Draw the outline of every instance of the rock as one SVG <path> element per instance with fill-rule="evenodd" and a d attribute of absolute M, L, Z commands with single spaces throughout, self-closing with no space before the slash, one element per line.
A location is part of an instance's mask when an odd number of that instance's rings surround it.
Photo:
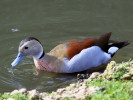
<path fill-rule="evenodd" d="M 76 87 L 76 84 L 72 83 L 74 84 L 70 84 L 69 86 L 66 87 L 67 92 L 69 89 L 69 91 Z"/>
<path fill-rule="evenodd" d="M 82 89 L 77 92 L 79 93 L 76 93 L 75 98 L 80 99 L 84 99 L 86 92 L 86 90 L 84 89 Z"/>
<path fill-rule="evenodd" d="M 61 96 L 58 94 L 54 96 L 54 99 L 59 99 Z"/>
<path fill-rule="evenodd" d="M 39 94 L 41 95 L 39 96 L 43 97 L 48 95 L 48 93 L 44 92 Z"/>
<path fill-rule="evenodd" d="M 126 73 L 128 74 L 124 74 L 122 78 L 123 79 L 127 79 L 127 80 L 131 79 L 132 75 L 131 77 L 130 73 Z"/>
<path fill-rule="evenodd" d="M 89 88 L 88 86 L 87 92 L 88 90 L 88 95 L 91 95 L 100 89 L 100 87 L 96 86 L 90 86 Z"/>
<path fill-rule="evenodd" d="M 101 87 L 100 90 L 103 91 L 106 89 L 105 87 Z"/>
<path fill-rule="evenodd" d="M 21 88 L 19 91 L 19 93 L 26 93 L 27 89 L 26 91 L 26 88 Z"/>
<path fill-rule="evenodd" d="M 20 92 L 17 90 L 15 90 L 11 92 L 11 95 L 18 94 Z"/>
<path fill-rule="evenodd" d="M 114 61 L 112 61 L 107 65 L 106 69 L 102 75 L 102 76 L 104 79 L 110 80 L 113 79 L 113 75 L 116 70 L 116 69 L 118 70 L 119 68 L 122 68 L 117 66 L 117 67 L 115 66 L 116 64 Z M 118 68 L 117 68 L 118 67 Z"/>
<path fill-rule="evenodd" d="M 114 68 L 117 68 L 115 70 L 118 72 L 121 68 L 122 70 L 122 66 L 118 66 Z"/>
<path fill-rule="evenodd" d="M 39 98 L 39 92 L 38 91 L 34 89 L 35 90 L 28 91 L 28 100 L 38 100 Z"/>
<path fill-rule="evenodd" d="M 57 93 L 61 95 L 65 90 L 65 88 L 61 88 L 63 89 L 59 89 L 58 88 Z"/>
<path fill-rule="evenodd" d="M 4 94 L 10 95 L 10 92 L 5 92 Z"/>
<path fill-rule="evenodd" d="M 102 76 L 106 79 L 110 80 L 114 77 L 112 76 L 114 71 L 112 70 L 113 68 L 114 67 L 110 64 L 108 64 L 108 65 Z"/>
<path fill-rule="evenodd" d="M 82 90 L 88 87 L 84 85 L 84 86 L 79 87 L 79 90 Z"/>
<path fill-rule="evenodd" d="M 133 67 L 129 69 L 129 73 L 133 76 Z"/>
<path fill-rule="evenodd" d="M 130 67 L 127 67 L 125 68 L 127 72 L 128 71 L 130 70 Z"/>
<path fill-rule="evenodd" d="M 115 61 L 111 61 L 110 64 L 111 66 L 115 66 L 116 64 L 116 62 Z"/>
<path fill-rule="evenodd" d="M 102 76 L 103 76 L 103 78 L 108 80 L 115 79 L 120 80 L 118 79 L 132 80 L 133 78 L 133 61 L 128 61 L 130 62 L 120 63 L 122 64 L 117 64 L 109 63 L 107 67 Z"/>
<path fill-rule="evenodd" d="M 18 99 L 11 98 L 6 99 L 9 100 L 16 100 Z M 0 100 L 1 100 L 1 99 L 0 98 Z"/>
<path fill-rule="evenodd" d="M 77 86 L 73 83 L 74 84 L 70 84 L 71 89 L 72 88 Z"/>
<path fill-rule="evenodd" d="M 99 72 L 95 72 L 91 74 L 89 78 L 90 79 L 98 79 L 100 75 L 100 73 Z"/>
<path fill-rule="evenodd" d="M 88 79 L 90 75 L 88 74 L 77 74 L 77 81 L 79 82 L 83 82 L 85 80 L 83 79 Z"/>
<path fill-rule="evenodd" d="M 56 100 L 49 97 L 45 97 L 45 98 L 40 99 L 43 100 Z"/>

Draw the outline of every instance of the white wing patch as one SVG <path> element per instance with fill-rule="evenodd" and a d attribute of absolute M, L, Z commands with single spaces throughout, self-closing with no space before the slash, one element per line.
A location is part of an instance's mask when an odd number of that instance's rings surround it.
<path fill-rule="evenodd" d="M 110 47 L 108 51 L 109 54 L 113 54 L 117 52 L 119 48 L 117 47 Z"/>
<path fill-rule="evenodd" d="M 95 67 L 99 66 L 99 65 L 107 63 L 111 58 L 111 55 L 103 51 L 100 47 L 96 46 L 92 46 L 92 47 L 85 49 L 83 49 L 80 53 L 76 55 L 71 59 L 70 60 L 66 58 L 64 58 L 65 65 L 63 69 L 64 69 L 64 72 L 69 73 L 78 72 L 82 71 Z"/>

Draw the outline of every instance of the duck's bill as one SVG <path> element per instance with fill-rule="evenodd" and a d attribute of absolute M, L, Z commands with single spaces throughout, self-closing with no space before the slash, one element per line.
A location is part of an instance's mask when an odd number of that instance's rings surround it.
<path fill-rule="evenodd" d="M 13 67 L 17 66 L 20 62 L 25 56 L 20 53 L 19 52 L 16 58 L 11 64 L 12 68 Z"/>

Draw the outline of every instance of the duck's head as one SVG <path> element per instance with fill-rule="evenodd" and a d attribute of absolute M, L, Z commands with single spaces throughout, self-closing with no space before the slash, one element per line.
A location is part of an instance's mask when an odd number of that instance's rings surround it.
<path fill-rule="evenodd" d="M 33 37 L 28 37 L 26 38 L 20 42 L 20 44 L 18 50 L 18 54 L 16 58 L 12 63 L 11 65 L 14 67 L 14 66 L 18 65 L 21 60 L 25 57 L 29 55 L 32 55 L 34 59 L 40 59 L 41 57 L 44 53 L 43 48 L 39 40 Z"/>

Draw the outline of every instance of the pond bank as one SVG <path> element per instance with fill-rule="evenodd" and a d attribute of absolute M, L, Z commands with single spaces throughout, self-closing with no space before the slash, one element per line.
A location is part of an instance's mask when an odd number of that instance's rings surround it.
<path fill-rule="evenodd" d="M 103 73 L 96 72 L 92 73 L 88 79 L 84 79 L 84 81 L 82 82 L 78 81 L 77 83 L 73 83 L 68 86 L 65 88 L 61 88 L 54 92 L 50 93 L 48 93 L 44 92 L 40 93 L 36 90 L 27 91 L 26 89 L 15 90 L 9 93 L 0 94 L 0 100 L 58 100 L 82 100 L 80 99 L 87 100 L 93 100 L 106 99 L 110 99 L 111 100 L 115 98 L 117 100 L 117 99 L 128 100 L 133 100 L 133 61 L 124 62 L 119 64 L 118 65 L 115 61 L 111 61 L 108 65 L 106 69 Z"/>

